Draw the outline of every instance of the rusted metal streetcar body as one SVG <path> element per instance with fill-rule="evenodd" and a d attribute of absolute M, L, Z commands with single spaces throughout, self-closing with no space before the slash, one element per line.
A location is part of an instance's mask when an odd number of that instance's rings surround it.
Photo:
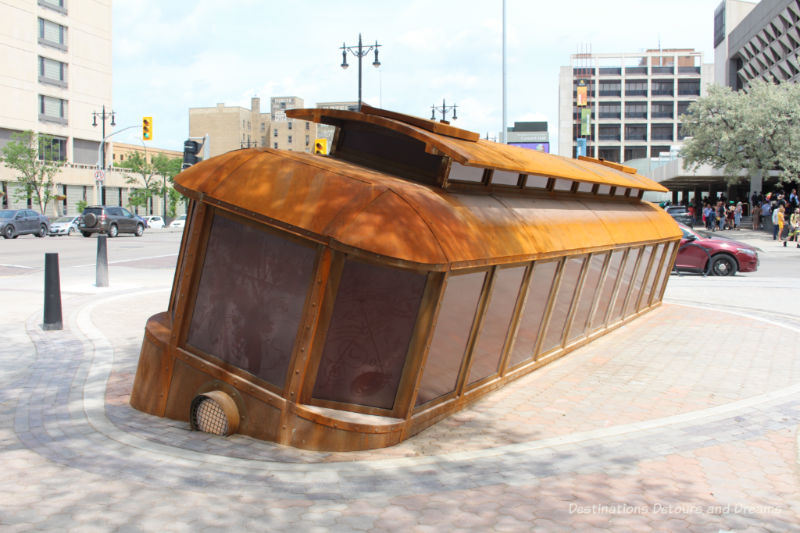
<path fill-rule="evenodd" d="M 235 432 L 305 449 L 345 451 L 383 447 L 398 443 L 489 392 L 557 358 L 660 304 L 681 233 L 666 212 L 640 199 L 644 191 L 664 191 L 663 187 L 621 165 L 585 158 L 575 160 L 481 140 L 477 134 L 445 124 L 364 106 L 360 112 L 323 109 L 289 110 L 289 117 L 335 125 L 336 134 L 329 157 L 269 149 L 242 149 L 199 163 L 176 177 L 176 188 L 191 200 L 168 310 L 148 320 L 131 399 L 132 406 L 147 413 L 191 422 L 193 427 L 223 435 Z"/>

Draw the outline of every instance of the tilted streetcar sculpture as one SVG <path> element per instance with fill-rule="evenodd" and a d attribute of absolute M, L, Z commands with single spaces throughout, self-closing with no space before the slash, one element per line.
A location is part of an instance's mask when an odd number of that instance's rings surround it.
<path fill-rule="evenodd" d="M 477 399 L 621 325 L 660 304 L 682 232 L 663 209 L 641 200 L 644 191 L 666 191 L 660 185 L 621 165 L 583 157 L 576 160 L 484 141 L 476 134 L 441 123 L 364 106 L 360 112 L 326 109 L 288 110 L 288 117 L 333 125 L 337 128 L 330 156 L 269 149 L 241 149 L 202 162 L 177 175 L 174 186 L 191 200 L 168 309 L 148 319 L 130 404 L 144 412 L 190 422 L 193 428 L 222 435 L 238 433 L 305 449 L 347 451 L 389 446 L 404 440 Z"/>

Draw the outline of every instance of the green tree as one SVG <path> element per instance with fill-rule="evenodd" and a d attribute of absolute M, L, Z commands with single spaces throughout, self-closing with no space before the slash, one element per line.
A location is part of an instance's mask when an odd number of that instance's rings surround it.
<path fill-rule="evenodd" d="M 685 168 L 694 169 L 703 164 L 708 164 L 717 169 L 724 169 L 726 181 L 734 183 L 744 178 L 742 171 L 754 177 L 773 170 L 779 172 L 779 182 L 797 180 L 800 169 L 800 83 L 771 84 L 760 80 L 752 83 L 747 91 L 733 91 L 728 87 L 710 86 L 707 95 L 691 104 L 686 115 L 681 116 L 683 131 L 687 137 L 681 152 Z"/>
<path fill-rule="evenodd" d="M 172 198 L 173 193 L 178 193 L 172 188 L 174 176 L 178 174 L 181 170 L 182 158 L 171 158 L 163 154 L 158 154 L 152 158 L 152 163 L 156 170 L 156 174 L 162 178 L 162 182 L 159 188 L 159 194 L 167 207 L 167 216 L 174 216 L 175 208 L 175 202 Z"/>
<path fill-rule="evenodd" d="M 53 177 L 57 174 L 62 163 L 53 158 L 53 138 L 47 135 L 35 133 L 29 130 L 23 132 L 12 134 L 12 141 L 2 148 L 2 162 L 17 173 L 15 176 L 22 187 L 17 194 L 18 200 L 35 199 L 41 213 L 44 214 L 47 206 L 53 195 Z"/>
<path fill-rule="evenodd" d="M 144 206 L 150 215 L 152 212 L 152 203 L 151 199 L 153 195 L 157 195 L 159 191 L 159 184 L 156 178 L 156 169 L 154 165 L 146 160 L 146 155 L 140 152 L 133 152 L 123 161 L 115 166 L 131 170 L 134 175 L 125 174 L 125 179 L 128 184 L 136 186 L 136 190 L 131 193 L 131 199 L 129 202 L 131 206 Z"/>

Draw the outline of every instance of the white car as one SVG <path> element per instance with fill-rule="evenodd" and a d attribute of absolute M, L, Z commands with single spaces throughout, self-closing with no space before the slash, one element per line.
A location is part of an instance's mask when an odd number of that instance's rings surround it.
<path fill-rule="evenodd" d="M 51 221 L 49 228 L 49 235 L 54 236 L 71 235 L 78 231 L 78 216 L 63 216 Z"/>
<path fill-rule="evenodd" d="M 169 224 L 169 228 L 172 229 L 180 229 L 184 228 L 186 219 L 186 215 L 181 215 L 174 220 Z"/>
<path fill-rule="evenodd" d="M 160 216 L 144 216 L 140 218 L 143 218 L 146 222 L 148 228 L 159 229 L 164 228 L 165 224 L 163 218 Z"/>

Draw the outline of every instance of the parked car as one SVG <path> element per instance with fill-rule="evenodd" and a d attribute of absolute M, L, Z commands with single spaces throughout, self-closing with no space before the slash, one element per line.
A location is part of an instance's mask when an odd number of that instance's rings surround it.
<path fill-rule="evenodd" d="M 679 205 L 673 205 L 665 207 L 666 212 L 673 217 L 676 221 L 680 223 L 688 226 L 692 228 L 694 224 L 694 220 L 687 208 L 687 207 Z"/>
<path fill-rule="evenodd" d="M 54 236 L 71 235 L 78 231 L 78 224 L 79 216 L 63 216 L 51 221 L 49 228 L 49 235 Z"/>
<path fill-rule="evenodd" d="M 684 225 L 679 224 L 683 234 L 675 263 L 675 268 L 680 271 L 703 273 L 704 272 L 719 276 L 731 276 L 738 272 L 753 272 L 757 270 L 759 263 L 757 249 L 745 243 L 733 240 L 720 238 L 703 236 Z"/>
<path fill-rule="evenodd" d="M 159 229 L 164 228 L 165 224 L 163 218 L 160 216 L 144 216 L 143 218 L 146 223 L 147 228 Z"/>
<path fill-rule="evenodd" d="M 16 238 L 20 235 L 28 234 L 32 234 L 38 237 L 44 237 L 49 232 L 49 221 L 46 217 L 30 209 L 18 209 L 14 210 L 0 210 L 0 233 L 6 239 Z"/>
<path fill-rule="evenodd" d="M 180 215 L 174 220 L 170 223 L 169 228 L 177 228 L 181 229 L 184 228 L 186 219 L 186 215 Z"/>
<path fill-rule="evenodd" d="M 84 209 L 79 222 L 78 227 L 84 237 L 89 237 L 94 233 L 102 233 L 106 234 L 111 238 L 115 237 L 120 233 L 131 233 L 138 237 L 143 234 L 145 227 L 145 222 L 139 217 L 133 214 L 125 208 L 116 206 L 89 206 Z"/>

